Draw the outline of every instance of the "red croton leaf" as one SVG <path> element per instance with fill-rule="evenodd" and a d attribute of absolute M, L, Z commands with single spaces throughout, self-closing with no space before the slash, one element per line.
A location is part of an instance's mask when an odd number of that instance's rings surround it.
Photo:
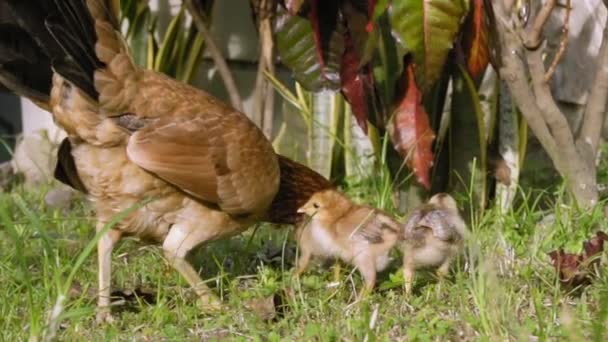
<path fill-rule="evenodd" d="M 435 135 L 430 125 L 428 116 L 422 103 L 422 93 L 418 87 L 415 80 L 415 68 L 414 64 L 409 64 L 406 69 L 404 74 L 405 80 L 405 93 L 400 102 L 393 116 L 393 121 L 389 131 L 395 148 L 413 171 L 418 182 L 423 185 L 426 189 L 430 189 L 430 180 L 429 171 L 433 164 L 432 143 L 435 137 Z"/>
<path fill-rule="evenodd" d="M 309 0 L 310 6 L 310 10 L 308 17 L 311 23 L 313 31 L 313 35 L 317 54 L 318 62 L 321 67 L 321 73 L 323 78 L 328 80 L 333 83 L 338 83 L 337 76 L 339 75 L 334 75 L 333 70 L 336 66 L 330 65 L 332 59 L 330 54 L 334 51 L 331 47 L 334 35 L 339 34 L 338 31 L 341 31 L 339 9 L 340 5 L 338 1 L 331 1 Z"/>
<path fill-rule="evenodd" d="M 486 19 L 484 0 L 472 0 L 472 9 L 469 14 L 466 21 L 464 30 L 463 45 L 466 57 L 467 68 L 472 77 L 476 79 L 482 76 L 489 63 L 489 45 L 488 23 Z"/>
<path fill-rule="evenodd" d="M 367 1 L 368 5 L 368 16 L 369 20 L 366 26 L 366 30 L 368 33 L 373 31 L 374 27 L 374 23 L 373 21 L 375 9 L 377 4 L 377 0 L 369 0 Z"/>
<path fill-rule="evenodd" d="M 344 96 L 351 106 L 352 111 L 359 126 L 367 133 L 367 125 L 368 109 L 367 100 L 368 98 L 366 90 L 368 88 L 366 84 L 371 84 L 371 74 L 366 66 L 360 69 L 360 59 L 355 50 L 351 36 L 347 33 L 345 36 L 345 50 L 342 58 L 340 74 L 341 82 L 341 89 Z"/>
<path fill-rule="evenodd" d="M 573 288 L 590 284 L 592 279 L 592 275 L 595 270 L 594 268 L 598 267 L 600 263 L 600 256 L 604 248 L 604 242 L 608 240 L 608 234 L 598 231 L 595 237 L 583 242 L 583 254 L 578 254 L 566 253 L 561 249 L 554 251 L 548 253 L 554 266 L 558 272 L 561 284 L 566 287 Z"/>

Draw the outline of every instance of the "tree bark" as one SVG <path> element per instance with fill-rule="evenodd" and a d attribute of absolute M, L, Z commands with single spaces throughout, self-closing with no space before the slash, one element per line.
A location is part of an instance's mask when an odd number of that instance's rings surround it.
<path fill-rule="evenodd" d="M 589 207 L 597 204 L 598 196 L 595 175 L 595 165 L 588 163 L 589 157 L 594 155 L 580 150 L 575 143 L 572 132 L 564 115 L 557 106 L 547 83 L 544 78 L 545 73 L 541 49 L 533 50 L 526 50 L 516 28 L 512 24 L 517 21 L 503 10 L 499 4 L 494 3 L 493 8 L 496 15 L 496 25 L 501 47 L 501 64 L 500 73 L 501 77 L 507 84 L 514 100 L 535 135 L 550 157 L 559 173 L 564 177 L 572 194 L 580 206 Z M 532 84 L 527 80 L 532 79 Z"/>

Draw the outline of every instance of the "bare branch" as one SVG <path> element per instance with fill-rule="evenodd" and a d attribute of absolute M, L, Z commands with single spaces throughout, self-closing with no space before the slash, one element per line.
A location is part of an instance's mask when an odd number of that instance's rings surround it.
<path fill-rule="evenodd" d="M 578 140 L 586 145 L 590 146 L 590 151 L 594 160 L 597 154 L 603 123 L 605 119 L 606 107 L 606 100 L 608 97 L 608 22 L 604 28 L 602 41 L 597 61 L 596 77 L 591 87 L 584 115 L 583 125 L 581 129 L 581 133 Z"/>
<path fill-rule="evenodd" d="M 503 0 L 503 2 L 504 10 L 508 13 L 510 13 L 513 8 L 513 7 L 515 4 L 516 0 Z"/>
<path fill-rule="evenodd" d="M 535 16 L 534 21 L 530 30 L 526 32 L 522 32 L 522 37 L 524 46 L 529 49 L 535 49 L 539 47 L 542 41 L 541 37 L 543 29 L 545 25 L 557 3 L 557 0 L 547 0 L 536 17 Z"/>
<path fill-rule="evenodd" d="M 500 76 L 507 84 L 514 100 L 534 133 L 541 143 L 552 160 L 557 160 L 559 156 L 556 143 L 541 115 L 536 115 L 541 111 L 538 107 L 528 80 L 526 73 L 527 68 L 522 59 L 523 57 L 522 45 L 518 35 L 511 27 L 509 17 L 497 2 L 493 2 L 493 7 L 495 14 L 497 31 L 500 38 L 502 66 L 499 72 Z"/>
<path fill-rule="evenodd" d="M 274 89 L 267 80 L 265 76 L 266 71 L 274 76 L 275 71 L 274 60 L 274 42 L 272 34 L 272 22 L 274 14 L 273 1 L 269 0 L 258 0 L 253 7 L 256 14 L 259 38 L 259 50 L 258 67 L 254 92 L 254 108 L 252 112 L 252 119 L 263 131 L 267 138 L 271 139 L 273 125 L 274 109 Z"/>
<path fill-rule="evenodd" d="M 219 48 L 213 39 L 205 24 L 205 23 L 197 6 L 192 0 L 184 0 L 187 8 L 190 13 L 199 33 L 204 37 L 206 45 L 212 57 L 225 86 L 230 98 L 232 106 L 239 111 L 243 112 L 243 106 L 241 97 L 231 72 Z"/>
<path fill-rule="evenodd" d="M 540 142 L 560 173 L 567 181 L 571 191 L 580 204 L 587 207 L 597 203 L 597 187 L 595 181 L 595 172 L 585 161 L 585 157 L 579 153 L 566 118 L 557 105 L 544 78 L 545 72 L 542 56 L 542 51 L 538 49 L 534 51 L 526 50 L 521 39 L 521 24 L 515 25 L 509 24 L 517 21 L 509 21 L 507 15 L 495 2 L 493 6 L 497 20 L 496 24 L 501 46 L 502 66 L 500 70 L 501 77 L 507 84 L 514 100 L 535 135 Z M 532 79 L 532 87 L 529 82 L 530 75 Z M 518 27 L 515 31 L 510 26 Z"/>
<path fill-rule="evenodd" d="M 569 37 L 569 26 L 571 10 L 571 0 L 566 0 L 566 11 L 564 20 L 564 24 L 562 30 L 562 35 L 558 49 L 551 64 L 546 73 L 544 78 L 545 82 L 549 81 L 554 73 L 565 52 L 568 43 Z"/>

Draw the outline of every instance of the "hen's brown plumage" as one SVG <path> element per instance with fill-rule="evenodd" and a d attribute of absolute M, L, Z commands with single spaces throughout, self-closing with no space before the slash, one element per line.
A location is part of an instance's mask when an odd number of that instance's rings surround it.
<path fill-rule="evenodd" d="M 15 49 L 14 39 L 0 33 L 0 81 L 19 94 L 29 97 L 52 112 L 55 120 L 69 135 L 60 148 L 56 174 L 59 179 L 88 194 L 96 209 L 99 230 L 118 213 L 126 210 L 146 199 L 152 201 L 131 214 L 101 238 L 98 244 L 99 266 L 99 296 L 100 318 L 107 318 L 109 305 L 111 252 L 115 243 L 124 235 L 134 235 L 162 244 L 165 256 L 193 287 L 205 303 L 215 305 L 216 301 L 193 268 L 185 259 L 188 252 L 200 244 L 239 233 L 254 222 L 265 219 L 282 224 L 295 221 L 295 205 L 306 199 L 299 196 L 331 186 L 328 181 L 305 167 L 275 154 L 271 144 L 247 117 L 204 92 L 155 72 L 142 69 L 135 65 L 121 35 L 109 0 L 6 0 L 15 19 L 13 24 L 0 29 L 31 38 L 20 42 L 19 51 L 32 50 L 35 54 L 1 54 L 8 49 Z M 37 76 L 49 74 L 53 78 L 33 79 L 30 68 L 41 68 Z"/>

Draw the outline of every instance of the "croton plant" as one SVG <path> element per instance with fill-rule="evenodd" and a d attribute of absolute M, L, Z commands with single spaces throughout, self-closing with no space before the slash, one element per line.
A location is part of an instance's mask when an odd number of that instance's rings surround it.
<path fill-rule="evenodd" d="M 370 124 L 380 133 L 387 132 L 394 148 L 412 171 L 418 183 L 427 189 L 431 186 L 430 172 L 434 162 L 435 139 L 443 104 L 447 88 L 447 81 L 456 73 L 467 72 L 467 78 L 478 84 L 489 63 L 490 58 L 488 22 L 483 0 L 286 0 L 278 3 L 275 24 L 275 39 L 280 61 L 291 70 L 298 83 L 309 91 L 331 90 L 340 91 L 349 103 L 359 126 L 367 133 Z"/>

